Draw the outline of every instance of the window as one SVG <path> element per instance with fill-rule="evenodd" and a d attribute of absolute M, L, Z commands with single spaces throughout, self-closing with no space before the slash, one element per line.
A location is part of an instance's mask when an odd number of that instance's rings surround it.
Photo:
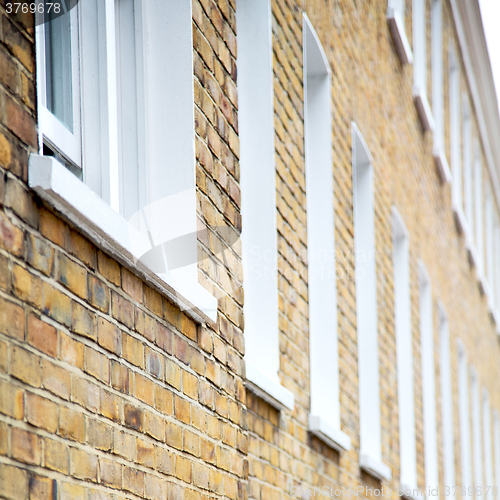
<path fill-rule="evenodd" d="M 493 465 L 492 448 L 491 431 L 490 400 L 488 392 L 485 387 L 483 389 L 483 433 L 484 460 L 485 466 L 485 486 L 493 486 Z M 487 487 L 485 493 L 485 500 L 492 500 L 493 496 L 492 489 Z"/>
<path fill-rule="evenodd" d="M 500 332 L 500 223 L 499 212 L 495 210 L 495 249 L 494 256 L 495 277 L 496 289 L 495 293 L 496 303 L 496 310 L 495 312 L 497 320 L 497 327 Z"/>
<path fill-rule="evenodd" d="M 40 155 L 30 155 L 29 183 L 42 197 L 64 213 L 96 243 L 149 278 L 167 295 L 197 320 L 214 322 L 217 318 L 217 300 L 198 283 L 195 155 L 194 133 L 192 14 L 190 2 L 171 0 L 160 2 L 144 2 L 137 0 L 85 0 L 60 17 L 36 27 L 39 105 Z"/>
<path fill-rule="evenodd" d="M 477 258 L 476 264 L 478 280 L 482 283 L 484 279 L 484 223 L 483 200 L 483 180 L 481 154 L 478 140 L 476 141 L 474 153 L 474 182 L 475 190 L 474 194 L 475 204 L 475 247 Z"/>
<path fill-rule="evenodd" d="M 489 183 L 487 181 L 485 185 L 486 190 L 485 209 L 485 224 L 486 256 L 487 289 L 489 307 L 491 312 L 494 312 L 495 297 L 494 296 L 495 291 L 494 280 L 495 271 L 493 263 L 494 259 L 494 200 L 492 191 Z"/>
<path fill-rule="evenodd" d="M 495 467 L 495 486 L 500 489 L 500 418 L 499 414 L 496 409 L 494 412 L 494 445 Z"/>
<path fill-rule="evenodd" d="M 241 186 L 242 242 L 243 253 L 245 302 L 246 372 L 249 388 L 269 403 L 279 408 L 294 408 L 294 395 L 281 385 L 278 376 L 280 365 L 278 310 L 277 232 L 274 127 L 271 8 L 269 0 L 238 0 L 236 9 L 238 34 L 238 84 Z"/>
<path fill-rule="evenodd" d="M 376 269 L 373 173 L 372 158 L 365 141 L 357 126 L 353 122 L 352 127 L 353 154 L 354 220 L 355 258 L 356 262 L 356 288 L 358 352 L 360 422 L 360 467 L 376 477 L 390 479 L 391 471 L 389 467 L 382 463 L 381 442 L 379 366 L 377 313 Z"/>
<path fill-rule="evenodd" d="M 390 30 L 399 58 L 403 64 L 412 64 L 413 58 L 411 49 L 405 30 L 405 0 L 388 0 L 387 18 Z"/>
<path fill-rule="evenodd" d="M 434 130 L 434 121 L 427 97 L 427 61 L 426 38 L 426 23 L 425 0 L 413 0 L 413 42 L 414 64 L 413 95 L 415 103 L 422 127 L 424 131 L 430 130 Z"/>
<path fill-rule="evenodd" d="M 415 434 L 415 412 L 412 333 L 410 285 L 409 238 L 407 229 L 401 216 L 395 207 L 393 207 L 393 246 L 394 286 L 396 343 L 397 349 L 398 402 L 399 414 L 400 468 L 400 488 L 405 491 L 417 489 L 416 439 Z"/>
<path fill-rule="evenodd" d="M 462 181 L 462 166 L 461 143 L 460 130 L 461 126 L 460 115 L 460 77 L 459 66 L 454 52 L 451 48 L 450 53 L 449 84 L 450 116 L 449 116 L 451 156 L 452 174 L 452 205 L 456 221 L 457 227 L 462 234 L 466 229 L 465 215 L 463 210 Z"/>
<path fill-rule="evenodd" d="M 478 376 L 474 367 L 471 367 L 471 389 L 472 411 L 472 430 L 473 452 L 474 476 L 474 488 L 484 487 L 483 468 L 482 434 L 481 429 L 481 400 Z"/>
<path fill-rule="evenodd" d="M 441 396 L 442 426 L 443 438 L 444 479 L 444 485 L 451 488 L 456 484 L 455 477 L 454 438 L 452 386 L 450 350 L 449 324 L 446 312 L 443 305 L 439 304 L 439 311 L 440 366 Z"/>
<path fill-rule="evenodd" d="M 442 182 L 450 182 L 451 177 L 444 146 L 444 116 L 443 93 L 443 41 L 442 18 L 442 5 L 441 0 L 432 0 L 431 13 L 431 33 L 432 77 L 432 106 L 435 123 L 433 153 Z"/>
<path fill-rule="evenodd" d="M 420 261 L 419 272 L 420 314 L 421 355 L 422 363 L 422 387 L 423 409 L 423 424 L 425 471 L 426 489 L 431 488 L 437 488 L 439 484 L 438 466 L 437 430 L 436 413 L 435 370 L 433 320 L 433 313 L 431 283 L 426 268 Z"/>
<path fill-rule="evenodd" d="M 332 135 L 331 110 L 331 77 L 329 65 L 317 35 L 305 13 L 303 17 L 305 78 L 305 146 L 306 168 L 308 257 L 310 361 L 311 407 L 309 419 L 309 427 L 311 431 L 336 449 L 350 449 L 350 438 L 340 430 L 339 374 L 338 357 L 336 277 L 335 260 L 335 226 L 334 221 Z"/>
<path fill-rule="evenodd" d="M 466 93 L 462 93 L 462 118 L 463 140 L 463 173 L 464 187 L 463 185 L 465 214 L 469 231 L 467 235 L 466 241 L 469 251 L 473 248 L 475 226 L 473 213 L 474 209 L 473 175 L 472 160 L 471 137 L 471 115 L 469 101 Z"/>
<path fill-rule="evenodd" d="M 459 339 L 457 343 L 458 351 L 458 384 L 460 433 L 460 447 L 461 469 L 461 483 L 466 489 L 472 486 L 471 440 L 470 429 L 469 385 L 468 378 L 468 361 L 464 345 Z"/>
<path fill-rule="evenodd" d="M 42 144 L 56 153 L 68 159 L 74 172 L 81 177 L 81 141 L 80 96 L 79 46 L 78 26 L 79 22 L 79 8 L 74 8 L 63 15 L 58 15 L 53 12 L 41 19 L 42 14 L 38 14 L 37 23 L 40 23 L 37 29 L 37 53 L 39 116 Z M 65 3 L 61 2 L 61 7 L 65 9 Z"/>

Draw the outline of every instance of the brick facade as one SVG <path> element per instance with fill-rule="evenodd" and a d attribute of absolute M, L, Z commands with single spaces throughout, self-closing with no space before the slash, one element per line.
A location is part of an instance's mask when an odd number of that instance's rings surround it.
<path fill-rule="evenodd" d="M 382 483 L 396 491 L 400 487 L 391 210 L 396 205 L 410 232 L 410 265 L 414 358 L 418 487 L 425 487 L 419 319 L 418 260 L 424 261 L 432 282 L 436 358 L 435 362 L 441 487 L 443 475 L 439 377 L 438 300 L 444 304 L 450 321 L 456 484 L 460 484 L 460 464 L 456 338 L 461 338 L 494 407 L 500 411 L 500 354 L 496 328 L 467 257 L 465 237 L 457 232 L 451 208 L 451 185 L 441 183 L 432 156 L 432 132 L 423 133 L 412 98 L 412 67 L 400 64 L 386 21 L 387 0 L 272 1 L 272 14 L 279 281 L 280 380 L 295 395 L 295 410 L 278 411 L 245 388 L 244 339 L 239 168 L 236 0 L 192 0 L 196 145 L 197 214 L 201 230 L 198 242 L 199 280 L 219 300 L 217 325 L 198 324 L 184 311 L 98 247 L 28 189 L 28 156 L 37 150 L 36 86 L 33 17 L 7 14 L 7 0 L 0 0 L 0 499 L 170 498 L 190 500 L 215 498 L 275 500 L 293 497 L 291 488 L 381 486 L 359 468 L 359 423 L 351 126 L 356 121 L 374 158 L 378 317 L 383 461 L 392 468 L 392 481 Z M 332 69 L 334 170 L 341 426 L 352 439 L 351 451 L 339 453 L 308 433 L 309 363 L 306 199 L 304 144 L 302 14 L 305 10 L 318 35 Z M 450 4 L 443 2 L 444 48 L 451 44 L 461 54 Z M 445 90 L 446 155 L 450 159 L 448 98 Z M 406 1 L 406 30 L 411 40 L 411 1 Z M 461 90 L 471 91 L 461 59 Z M 480 138 L 478 122 L 473 109 L 473 134 Z M 446 55 L 444 86 L 448 88 Z M 493 183 L 483 167 L 484 181 Z"/>

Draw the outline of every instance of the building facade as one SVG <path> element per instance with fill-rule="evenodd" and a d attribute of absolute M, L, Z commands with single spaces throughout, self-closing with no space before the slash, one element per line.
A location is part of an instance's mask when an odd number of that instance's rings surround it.
<path fill-rule="evenodd" d="M 0 499 L 273 499 L 321 497 L 495 498 L 500 486 L 500 118 L 477 0 L 88 0 L 54 3 L 0 2 Z"/>

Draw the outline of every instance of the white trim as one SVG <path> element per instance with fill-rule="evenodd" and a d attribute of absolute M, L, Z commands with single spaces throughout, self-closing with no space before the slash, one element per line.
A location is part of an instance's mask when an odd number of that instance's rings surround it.
<path fill-rule="evenodd" d="M 394 205 L 392 208 L 393 244 L 394 292 L 395 326 L 396 336 L 397 371 L 398 406 L 399 416 L 400 479 L 401 483 L 407 485 L 411 492 L 417 488 L 417 465 L 416 442 L 413 355 L 413 342 L 411 312 L 410 274 L 409 235 L 405 223 Z"/>
<path fill-rule="evenodd" d="M 435 127 L 435 124 L 433 116 L 432 111 L 429 104 L 426 93 L 421 87 L 415 86 L 413 89 L 413 95 L 414 101 L 422 127 L 423 131 L 434 131 Z M 444 173 L 440 173 L 442 178 L 446 180 L 446 174 Z"/>
<path fill-rule="evenodd" d="M 460 436 L 460 455 L 461 483 L 466 489 L 472 485 L 472 472 L 471 449 L 470 418 L 469 393 L 469 387 L 468 364 L 467 356 L 464 345 L 460 339 L 457 339 L 458 361 L 458 398 L 459 408 Z"/>
<path fill-rule="evenodd" d="M 434 150 L 433 154 L 436 166 L 442 183 L 450 183 L 452 179 L 451 174 L 446 155 L 443 149 L 439 150 Z"/>
<path fill-rule="evenodd" d="M 322 418 L 311 414 L 309 417 L 309 431 L 317 437 L 333 448 L 340 452 L 343 450 L 349 451 L 351 447 L 351 440 L 349 436 L 339 429 L 330 425 L 329 423 Z"/>
<path fill-rule="evenodd" d="M 393 41 L 402 64 L 413 64 L 413 57 L 411 48 L 405 31 L 404 18 L 404 0 L 388 0 L 388 7 L 386 16 Z"/>
<path fill-rule="evenodd" d="M 441 0 L 432 0 L 431 11 L 431 59 L 432 81 L 432 107 L 435 120 L 435 125 L 433 139 L 433 152 L 435 158 L 444 153 L 444 148 L 445 142 L 444 138 L 445 124 L 444 118 L 443 73 L 443 42 L 442 19 L 442 5 Z M 444 178 L 444 182 L 449 182 L 446 178 L 445 172 L 440 172 L 442 179 Z"/>
<path fill-rule="evenodd" d="M 451 163 L 452 173 L 452 203 L 456 212 L 461 211 L 463 204 L 463 198 L 462 193 L 463 185 L 461 147 L 461 124 L 460 93 L 460 72 L 458 63 L 452 46 L 450 46 L 449 55 L 450 62 L 449 65 L 449 116 Z"/>
<path fill-rule="evenodd" d="M 178 273 L 176 279 L 166 274 L 157 274 L 146 266 L 140 259 L 153 246 L 145 233 L 138 230 L 118 214 L 88 187 L 71 173 L 53 157 L 31 154 L 29 160 L 29 185 L 45 200 L 74 224 L 97 245 L 128 267 L 141 274 L 142 278 L 157 287 L 192 318 L 201 323 L 208 322 L 215 325 L 217 318 L 217 299 L 198 283 L 187 276 L 183 277 Z"/>
<path fill-rule="evenodd" d="M 362 454 L 359 459 L 360 463 L 360 468 L 371 475 L 377 479 L 390 481 L 392 476 L 390 467 L 386 465 L 381 462 L 374 459 L 368 455 Z"/>
<path fill-rule="evenodd" d="M 493 412 L 494 417 L 494 421 L 493 425 L 494 429 L 494 435 L 493 437 L 494 441 L 494 445 L 495 479 L 496 487 L 500 489 L 500 417 L 498 411 L 495 409 Z"/>
<path fill-rule="evenodd" d="M 293 393 L 280 384 L 279 380 L 270 377 L 249 361 L 246 361 L 246 385 L 248 389 L 280 411 L 286 408 L 293 410 L 294 408 L 294 397 Z"/>
<path fill-rule="evenodd" d="M 440 370 L 441 392 L 442 443 L 443 449 L 444 485 L 451 488 L 455 483 L 455 466 L 454 443 L 454 429 L 452 385 L 451 364 L 449 323 L 448 318 L 443 304 L 439 301 L 439 350 Z"/>
<path fill-rule="evenodd" d="M 438 446 L 435 381 L 435 360 L 433 318 L 433 304 L 431 284 L 429 276 L 424 264 L 419 261 L 419 295 L 421 352 L 422 388 L 424 449 L 426 490 L 438 488 L 439 484 L 438 467 Z"/>
<path fill-rule="evenodd" d="M 493 458 L 492 454 L 491 423 L 491 416 L 490 399 L 489 394 L 486 388 L 483 388 L 482 408 L 483 412 L 483 444 L 485 467 L 485 485 L 489 486 L 493 486 Z M 485 500 L 493 500 L 493 496 L 491 487 L 484 496 Z"/>
<path fill-rule="evenodd" d="M 484 487 L 483 466 L 482 433 L 481 428 L 481 405 L 480 388 L 478 375 L 476 370 L 472 365 L 470 369 L 471 385 L 472 415 L 472 431 L 473 453 L 474 487 Z"/>

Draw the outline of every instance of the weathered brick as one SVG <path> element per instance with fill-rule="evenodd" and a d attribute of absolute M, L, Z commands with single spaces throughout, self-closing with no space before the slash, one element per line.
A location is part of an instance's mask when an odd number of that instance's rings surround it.
<path fill-rule="evenodd" d="M 56 480 L 47 477 L 43 477 L 35 474 L 31 474 L 29 478 L 29 496 L 30 500 L 40 500 L 51 499 L 57 496 L 57 484 Z"/>
<path fill-rule="evenodd" d="M 52 318 L 56 321 L 69 327 L 71 324 L 71 318 L 72 314 L 71 309 L 71 301 L 69 297 L 48 283 L 43 282 L 42 290 L 43 294 L 43 313 Z"/>
<path fill-rule="evenodd" d="M 185 430 L 184 433 L 184 451 L 198 457 L 200 456 L 200 450 L 199 452 L 200 442 L 200 438 L 195 434 L 189 431 Z"/>
<path fill-rule="evenodd" d="M 134 308 L 131 302 L 130 302 L 120 295 L 114 292 L 111 292 L 112 310 L 113 317 L 117 320 L 129 328 L 133 329 L 134 325 Z"/>
<path fill-rule="evenodd" d="M 176 464 L 175 473 L 178 478 L 188 483 L 191 483 L 192 477 L 192 464 L 191 460 L 177 455 L 176 460 Z"/>
<path fill-rule="evenodd" d="M 156 378 L 163 380 L 164 374 L 163 363 L 162 356 L 156 352 L 151 350 L 149 347 L 146 347 L 146 368 L 147 372 Z"/>
<path fill-rule="evenodd" d="M 11 352 L 10 371 L 12 376 L 34 387 L 40 387 L 41 383 L 41 374 L 40 357 L 20 347 L 11 347 Z"/>
<path fill-rule="evenodd" d="M 211 441 L 201 438 L 201 444 L 200 448 L 201 452 L 200 454 L 202 460 L 209 463 L 216 464 L 216 459 L 215 444 Z"/>
<path fill-rule="evenodd" d="M 27 233 L 26 237 L 27 255 L 27 260 L 29 264 L 43 273 L 48 276 L 51 274 L 54 260 L 54 250 L 46 241 L 37 237 L 30 233 Z"/>
<path fill-rule="evenodd" d="M 122 422 L 122 411 L 123 403 L 121 398 L 105 390 L 101 389 L 100 394 L 100 412 L 103 416 L 112 420 L 116 422 Z"/>
<path fill-rule="evenodd" d="M 146 434 L 150 436 L 159 441 L 164 441 L 164 420 L 160 417 L 153 413 L 149 411 L 144 411 L 144 429 Z"/>
<path fill-rule="evenodd" d="M 15 214 L 25 222 L 34 228 L 38 228 L 39 220 L 39 212 L 35 203 L 31 195 L 21 183 L 11 177 L 8 177 L 5 189 L 5 205 L 11 208 Z"/>
<path fill-rule="evenodd" d="M 95 419 L 89 418 L 87 421 L 87 430 L 88 444 L 93 447 L 100 450 L 105 451 L 111 451 L 113 444 L 113 431 L 112 427 L 103 422 Z"/>
<path fill-rule="evenodd" d="M 90 275 L 88 277 L 88 294 L 89 300 L 92 305 L 97 308 L 103 312 L 107 313 L 109 309 L 109 296 L 110 294 L 108 286 L 101 280 L 94 276 Z"/>
<path fill-rule="evenodd" d="M 162 298 L 160 294 L 155 290 L 145 284 L 143 286 L 143 302 L 146 308 L 148 309 L 156 315 L 161 317 L 163 309 L 162 304 Z"/>
<path fill-rule="evenodd" d="M 85 443 L 85 421 L 83 413 L 80 412 L 67 407 L 61 406 L 59 410 L 59 418 L 58 433 L 61 437 L 82 443 Z"/>
<path fill-rule="evenodd" d="M 61 331 L 59 334 L 59 340 L 60 344 L 59 349 L 60 355 L 60 359 L 77 368 L 83 369 L 84 363 L 84 348 L 83 344 L 75 340 Z"/>
<path fill-rule="evenodd" d="M 171 360 L 165 357 L 165 381 L 170 385 L 180 391 L 181 389 L 182 371 L 180 367 Z"/>
<path fill-rule="evenodd" d="M 143 413 L 142 409 L 136 406 L 129 403 L 124 403 L 124 422 L 126 426 L 139 431 L 142 431 L 143 427 Z"/>
<path fill-rule="evenodd" d="M 88 490 L 86 487 L 71 483 L 65 482 L 61 484 L 60 493 L 60 500 L 87 500 L 87 494 Z"/>
<path fill-rule="evenodd" d="M 141 310 L 136 308 L 135 311 L 135 319 L 134 326 L 135 330 L 144 336 L 144 337 L 153 342 L 156 341 L 157 334 L 158 330 L 158 324 L 156 320 Z"/>
<path fill-rule="evenodd" d="M 96 319 L 95 314 L 84 306 L 73 300 L 72 307 L 72 317 L 71 328 L 73 332 L 91 339 L 95 341 L 97 339 L 96 326 Z"/>
<path fill-rule="evenodd" d="M 85 371 L 99 380 L 107 384 L 109 383 L 109 359 L 104 355 L 96 350 L 89 347 L 85 346 L 84 350 L 85 352 Z"/>
<path fill-rule="evenodd" d="M 70 236 L 69 227 L 63 221 L 47 210 L 42 209 L 40 213 L 40 231 L 42 235 L 57 245 L 65 249 L 68 249 L 70 245 Z"/>
<path fill-rule="evenodd" d="M 28 322 L 27 337 L 28 343 L 37 349 L 52 357 L 57 357 L 58 343 L 58 338 L 56 329 L 52 326 L 41 320 L 32 314 L 28 318 Z"/>
<path fill-rule="evenodd" d="M 113 453 L 122 457 L 130 461 L 135 461 L 136 457 L 136 445 L 134 436 L 125 432 L 115 429 L 113 437 Z"/>
<path fill-rule="evenodd" d="M 176 424 L 172 422 L 166 422 L 165 427 L 166 439 L 166 443 L 170 446 L 182 451 L 182 431 L 181 427 Z"/>
<path fill-rule="evenodd" d="M 154 407 L 154 389 L 155 385 L 153 381 L 137 373 L 135 376 L 135 391 L 134 393 L 135 397 L 149 405 Z"/>
<path fill-rule="evenodd" d="M 109 281 L 115 285 L 120 286 L 121 280 L 120 267 L 118 263 L 100 250 L 98 252 L 98 269 L 101 275 Z"/>
<path fill-rule="evenodd" d="M 70 230 L 70 252 L 81 261 L 91 269 L 96 269 L 97 265 L 97 257 L 96 250 L 93 244 L 91 243 L 79 233 L 73 230 Z"/>
<path fill-rule="evenodd" d="M 157 336 L 156 341 L 157 345 L 167 353 L 169 354 L 173 354 L 173 335 L 172 331 L 168 328 L 160 324 L 158 328 Z"/>
<path fill-rule="evenodd" d="M 10 336 L 19 340 L 23 340 L 24 336 L 25 320 L 24 309 L 20 306 L 12 302 L 5 300 L 0 297 L 0 333 Z"/>
<path fill-rule="evenodd" d="M 163 300 L 163 318 L 177 329 L 181 329 L 181 314 L 179 308 L 171 302 L 167 300 Z"/>
<path fill-rule="evenodd" d="M 29 146 L 36 148 L 37 142 L 36 123 L 34 117 L 30 114 L 22 107 L 12 99 L 6 98 L 5 102 L 6 110 L 5 110 L 7 118 L 7 127 L 18 137 Z"/>
<path fill-rule="evenodd" d="M 97 456 L 86 451 L 75 448 L 70 448 L 70 474 L 79 479 L 84 479 L 96 482 L 97 480 L 97 475 L 98 463 Z"/>
<path fill-rule="evenodd" d="M 143 299 L 143 285 L 142 281 L 129 271 L 123 267 L 121 270 L 121 284 L 123 289 L 131 298 L 140 303 L 142 303 Z"/>
<path fill-rule="evenodd" d="M 119 489 L 122 487 L 122 465 L 114 462 L 114 461 L 105 459 L 101 457 L 99 460 L 100 475 L 101 481 L 104 485 Z"/>
<path fill-rule="evenodd" d="M 122 337 L 122 357 L 139 368 L 144 368 L 144 344 L 131 336 L 123 332 Z"/>
<path fill-rule="evenodd" d="M 9 262 L 6 256 L 2 255 L 0 255 L 0 289 L 6 291 L 10 285 L 10 277 Z"/>
<path fill-rule="evenodd" d="M 26 398 L 26 413 L 27 421 L 32 425 L 43 429 L 51 433 L 56 433 L 58 417 L 57 404 L 47 399 L 35 394 L 27 393 Z"/>
<path fill-rule="evenodd" d="M 12 457 L 15 459 L 31 465 L 40 465 L 41 461 L 41 442 L 39 437 L 35 434 L 16 427 L 11 427 L 11 449 Z"/>
<path fill-rule="evenodd" d="M 138 438 L 136 440 L 137 453 L 137 457 L 136 459 L 137 463 L 149 468 L 154 469 L 155 451 L 154 445 L 151 443 Z"/>
<path fill-rule="evenodd" d="M 158 471 L 168 475 L 172 475 L 174 471 L 174 456 L 167 450 L 161 446 L 155 446 L 155 464 Z"/>
<path fill-rule="evenodd" d="M 182 333 L 192 340 L 196 342 L 197 340 L 197 326 L 195 322 L 183 313 L 181 315 L 181 329 Z"/>
<path fill-rule="evenodd" d="M 148 473 L 145 477 L 145 498 L 153 500 L 160 498 L 167 498 L 167 489 L 166 484 L 163 478 L 156 477 Z"/>
<path fill-rule="evenodd" d="M 130 492 L 142 497 L 144 494 L 144 473 L 141 471 L 132 468 L 128 466 L 124 466 L 123 471 L 123 489 Z"/>
<path fill-rule="evenodd" d="M 112 323 L 103 318 L 99 317 L 97 321 L 97 341 L 103 348 L 116 354 L 121 357 L 122 347 L 122 335 L 120 329 Z"/>
<path fill-rule="evenodd" d="M 191 405 L 186 399 L 179 397 L 175 395 L 174 400 L 175 416 L 182 422 L 189 424 L 190 422 L 190 411 Z"/>
<path fill-rule="evenodd" d="M 23 500 L 27 498 L 28 490 L 28 475 L 26 471 L 17 467 L 6 464 L 2 464 L 0 468 L 0 490 L 7 500 Z"/>
<path fill-rule="evenodd" d="M 95 414 L 100 409 L 100 394 L 97 385 L 82 378 L 78 375 L 72 375 L 72 385 L 71 400 L 79 404 Z"/>
<path fill-rule="evenodd" d="M 170 391 L 158 385 L 155 385 L 155 406 L 157 410 L 166 415 L 172 415 L 173 411 L 173 393 Z"/>
<path fill-rule="evenodd" d="M 3 380 L 0 380 L 0 412 L 21 421 L 24 417 L 24 391 Z"/>
<path fill-rule="evenodd" d="M 7 424 L 4 422 L 0 422 L 0 455 L 7 456 L 8 454 L 8 436 L 9 430 Z"/>
<path fill-rule="evenodd" d="M 38 308 L 41 308 L 41 282 L 40 278 L 34 275 L 19 265 L 14 265 L 12 271 L 12 285 L 15 295 L 22 300 L 31 304 Z"/>
<path fill-rule="evenodd" d="M 71 389 L 71 380 L 69 372 L 65 369 L 60 367 L 42 358 L 42 386 L 54 394 L 64 399 L 69 400 Z"/>
<path fill-rule="evenodd" d="M 183 373 L 183 393 L 189 397 L 196 400 L 198 399 L 198 381 L 197 377 L 185 371 Z"/>
<path fill-rule="evenodd" d="M 129 394 L 130 388 L 130 372 L 128 368 L 120 363 L 115 361 L 111 361 L 111 384 L 113 388 L 117 390 L 126 394 Z"/>
<path fill-rule="evenodd" d="M 58 253 L 57 257 L 58 267 L 57 265 L 58 273 L 57 278 L 60 283 L 69 290 L 83 299 L 87 299 L 87 273 L 84 267 L 76 263 L 62 253 Z"/>
<path fill-rule="evenodd" d="M 60 441 L 48 438 L 44 438 L 44 462 L 46 467 L 53 470 L 66 474 L 69 472 L 69 449 L 67 445 Z"/>

